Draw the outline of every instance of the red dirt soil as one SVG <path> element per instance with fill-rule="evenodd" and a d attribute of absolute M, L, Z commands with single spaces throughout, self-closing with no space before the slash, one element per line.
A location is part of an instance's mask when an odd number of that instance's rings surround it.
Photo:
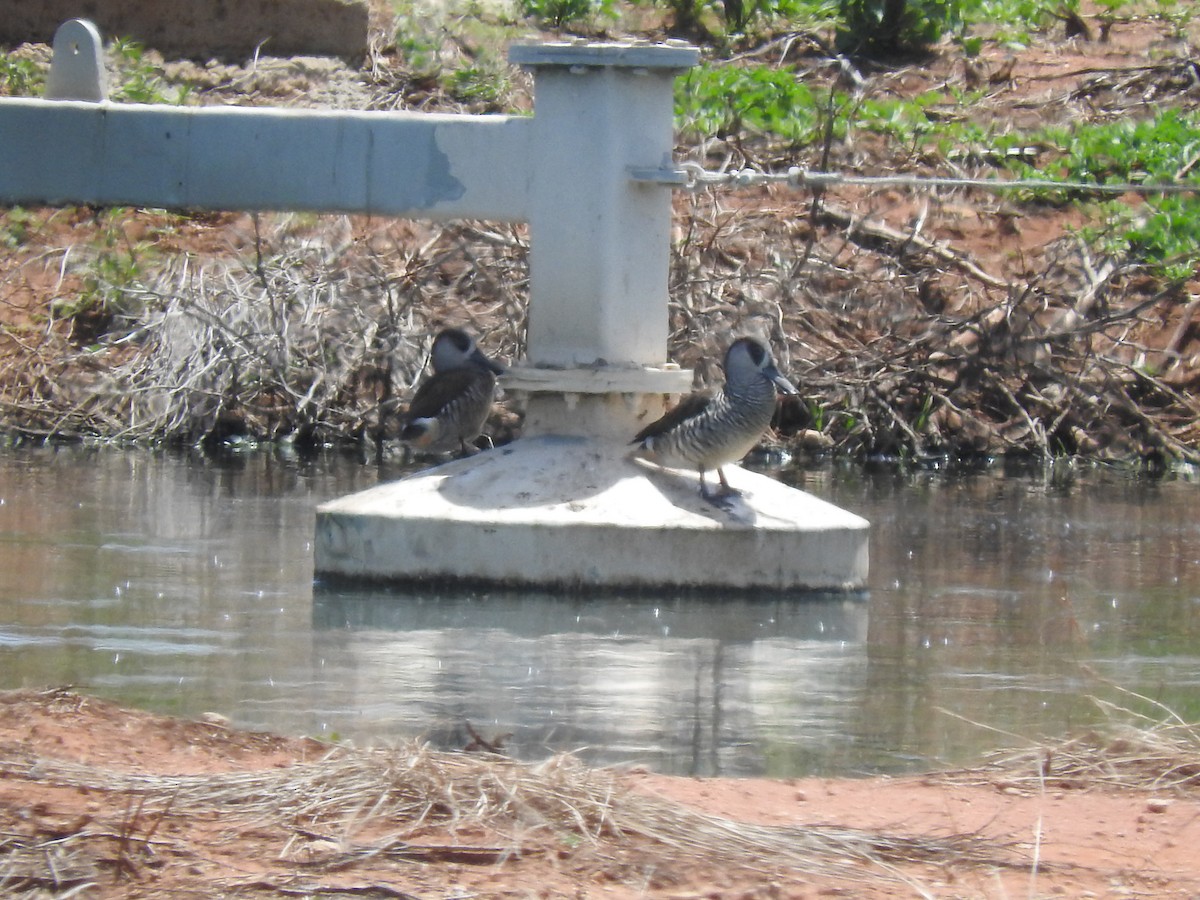
<path fill-rule="evenodd" d="M 345 896 L 438 898 L 497 897 L 815 898 L 824 896 L 987 898 L 1034 897 L 1200 897 L 1200 807 L 1193 793 L 1037 788 L 981 777 L 972 784 L 939 776 L 855 779 L 691 779 L 634 771 L 619 774 L 612 805 L 649 793 L 689 809 L 747 826 L 840 827 L 900 837 L 937 838 L 971 835 L 1008 865 L 972 864 L 954 857 L 897 864 L 892 876 L 854 881 L 789 867 L 765 857 L 741 865 L 679 852 L 644 835 L 624 834 L 577 842 L 537 830 L 522 832 L 516 852 L 492 849 L 512 846 L 512 838 L 465 820 L 406 835 L 406 855 L 364 854 L 336 866 L 321 866 L 340 839 L 298 823 L 282 828 L 234 809 L 200 813 L 142 810 L 146 797 L 130 786 L 129 774 L 146 778 L 280 771 L 323 759 L 332 748 L 314 741 L 232 730 L 217 715 L 191 722 L 136 711 L 65 690 L 0 693 L 0 885 L 7 896 L 66 896 L 90 882 L 79 896 L 98 898 Z M 53 865 L 14 850 L 38 842 L 47 861 L 53 841 L 66 846 L 73 837 L 87 854 Z M 69 784 L 69 763 L 87 766 L 86 784 Z M 103 786 L 108 779 L 128 785 L 125 792 Z"/>

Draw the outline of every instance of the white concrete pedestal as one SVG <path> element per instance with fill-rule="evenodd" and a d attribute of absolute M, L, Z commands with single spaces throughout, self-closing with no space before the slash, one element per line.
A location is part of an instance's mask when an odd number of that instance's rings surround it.
<path fill-rule="evenodd" d="M 578 437 L 545 436 L 529 438 L 324 504 L 316 512 L 316 575 L 395 583 L 453 583 L 603 589 L 769 590 L 778 591 L 862 588 L 868 571 L 868 523 L 863 519 L 770 478 L 733 466 L 725 468 L 729 482 L 744 493 L 726 512 L 700 498 L 696 473 L 662 469 L 627 457 L 629 445 Z"/>
<path fill-rule="evenodd" d="M 512 47 L 511 60 L 534 71 L 536 109 L 527 151 L 509 166 L 528 165 L 531 266 L 527 358 L 501 378 L 505 392 L 525 396 L 524 437 L 508 446 L 325 504 L 317 510 L 315 565 L 317 575 L 380 582 L 609 589 L 762 590 L 853 589 L 863 586 L 867 572 L 868 522 L 773 480 L 733 467 L 726 468 L 730 482 L 746 494 L 727 511 L 702 501 L 695 472 L 670 472 L 629 459 L 631 437 L 666 410 L 669 398 L 692 389 L 692 373 L 667 364 L 669 254 L 672 206 L 669 187 L 636 182 L 632 171 L 671 164 L 674 75 L 699 61 L 695 47 L 583 43 Z"/>

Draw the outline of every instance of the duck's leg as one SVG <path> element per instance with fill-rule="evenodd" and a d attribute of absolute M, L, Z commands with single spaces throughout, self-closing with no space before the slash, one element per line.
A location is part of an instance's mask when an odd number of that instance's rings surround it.
<path fill-rule="evenodd" d="M 717 472 L 722 488 L 721 494 L 724 496 L 740 496 L 742 492 L 731 487 L 728 482 L 722 468 L 718 467 Z"/>
<path fill-rule="evenodd" d="M 475 455 L 483 451 L 485 448 L 480 446 L 478 442 L 483 441 L 486 445 L 486 449 L 495 449 L 495 445 L 493 440 L 490 435 L 485 434 L 481 434 L 469 442 L 466 438 L 460 438 L 460 449 L 459 458 L 463 458 Z"/>
<path fill-rule="evenodd" d="M 741 492 L 731 487 L 728 483 L 722 469 L 719 466 L 716 470 L 721 486 L 717 492 L 710 491 L 706 483 L 704 470 L 700 469 L 700 491 L 703 498 L 711 504 L 723 508 L 728 506 L 730 498 L 740 496 Z"/>

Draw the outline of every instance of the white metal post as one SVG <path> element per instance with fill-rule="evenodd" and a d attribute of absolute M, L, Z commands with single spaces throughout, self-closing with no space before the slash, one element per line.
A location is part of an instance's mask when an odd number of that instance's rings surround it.
<path fill-rule="evenodd" d="M 510 59 L 534 72 L 536 108 L 531 154 L 531 284 L 527 356 L 533 370 L 516 368 L 505 382 L 506 387 L 528 393 L 526 433 L 582 434 L 627 441 L 647 417 L 662 413 L 662 396 L 690 389 L 691 373 L 665 367 L 667 350 L 669 245 L 672 211 L 670 188 L 635 182 L 630 176 L 633 168 L 670 166 L 673 148 L 673 84 L 676 73 L 695 64 L 699 53 L 689 45 L 581 44 L 518 45 L 510 48 Z"/>
<path fill-rule="evenodd" d="M 678 71 L 696 63 L 697 51 L 689 46 L 553 45 L 513 46 L 509 58 L 534 72 L 536 107 L 531 182 L 532 286 L 528 357 L 535 366 L 661 365 L 665 358 L 667 331 L 667 265 L 671 219 L 671 190 L 632 182 L 629 170 L 641 166 L 670 166 L 673 148 L 673 81 Z"/>

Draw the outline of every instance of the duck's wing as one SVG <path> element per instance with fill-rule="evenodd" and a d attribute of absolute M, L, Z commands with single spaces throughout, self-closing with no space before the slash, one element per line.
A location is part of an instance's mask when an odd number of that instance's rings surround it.
<path fill-rule="evenodd" d="M 406 417 L 410 420 L 437 416 L 451 403 L 471 388 L 474 383 L 484 377 L 491 378 L 490 374 L 470 369 L 453 369 L 448 371 L 435 374 L 424 382 L 418 389 L 411 402 Z"/>
<path fill-rule="evenodd" d="M 660 418 L 643 429 L 635 436 L 631 443 L 639 443 L 647 439 L 664 434 L 679 426 L 680 424 L 701 414 L 708 408 L 713 399 L 713 394 L 705 392 L 695 392 L 684 397 L 679 403 Z"/>

